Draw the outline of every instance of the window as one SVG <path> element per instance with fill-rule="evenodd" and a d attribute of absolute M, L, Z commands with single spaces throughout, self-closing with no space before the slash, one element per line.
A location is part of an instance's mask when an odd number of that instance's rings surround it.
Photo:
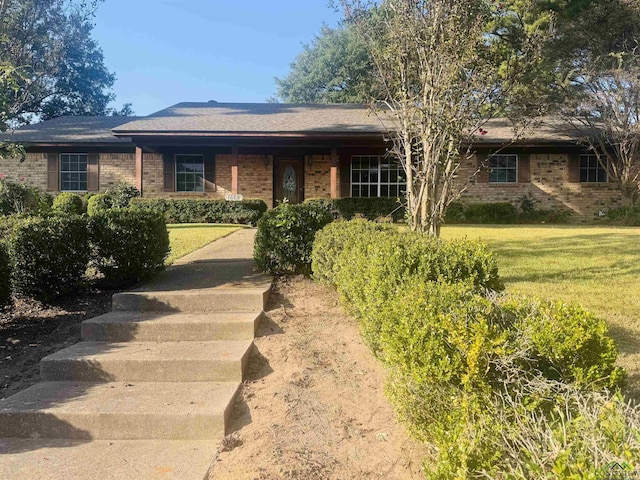
<path fill-rule="evenodd" d="M 60 191 L 87 191 L 87 154 L 60 154 Z"/>
<path fill-rule="evenodd" d="M 597 154 L 580 154 L 580 182 L 585 183 L 603 183 L 607 182 L 607 171 L 598 160 Z"/>
<path fill-rule="evenodd" d="M 175 156 L 176 172 L 176 192 L 204 192 L 204 155 L 187 155 L 181 154 Z"/>
<path fill-rule="evenodd" d="M 399 197 L 403 195 L 406 189 L 406 180 L 403 170 L 396 160 L 382 156 L 353 156 L 351 167 L 351 197 Z"/>
<path fill-rule="evenodd" d="M 497 154 L 489 157 L 489 183 L 517 183 L 518 175 L 518 155 L 512 154 Z"/>

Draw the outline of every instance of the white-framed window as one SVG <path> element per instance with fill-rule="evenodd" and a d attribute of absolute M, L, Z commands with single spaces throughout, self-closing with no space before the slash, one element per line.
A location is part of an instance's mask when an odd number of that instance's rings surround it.
<path fill-rule="evenodd" d="M 596 154 L 580 154 L 580 183 L 607 183 L 607 171 L 600 162 Z"/>
<path fill-rule="evenodd" d="M 399 197 L 403 195 L 406 190 L 406 179 L 402 168 L 395 159 L 384 156 L 372 155 L 360 155 L 352 157 L 351 168 L 351 197 Z"/>
<path fill-rule="evenodd" d="M 496 154 L 489 157 L 489 183 L 517 183 L 518 177 L 518 154 Z"/>
<path fill-rule="evenodd" d="M 175 154 L 176 181 L 176 192 L 204 192 L 204 155 L 198 154 Z"/>
<path fill-rule="evenodd" d="M 86 153 L 64 153 L 59 155 L 60 165 L 60 191 L 82 192 L 87 191 L 87 173 L 88 157 Z"/>

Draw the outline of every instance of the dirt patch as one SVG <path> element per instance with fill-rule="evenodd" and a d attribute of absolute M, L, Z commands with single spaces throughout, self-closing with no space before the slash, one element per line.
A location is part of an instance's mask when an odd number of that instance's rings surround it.
<path fill-rule="evenodd" d="M 0 312 L 0 399 L 10 396 L 38 382 L 39 378 L 39 362 L 44 357 L 79 341 L 80 337 L 80 323 L 84 320 L 110 311 L 112 292 L 94 291 L 85 291 L 72 298 L 64 299 L 54 306 L 46 306 L 33 301 L 17 300 L 13 306 Z"/>
<path fill-rule="evenodd" d="M 385 374 L 383 368 L 372 356 L 361 340 L 355 322 L 344 314 L 339 306 L 335 292 L 302 277 L 278 282 L 270 299 L 266 318 L 261 324 L 256 341 L 257 351 L 250 361 L 248 375 L 235 406 L 231 427 L 234 433 L 226 439 L 210 472 L 210 479 L 246 480 L 305 479 L 421 479 L 421 461 L 425 454 L 424 449 L 407 435 L 383 393 Z"/>

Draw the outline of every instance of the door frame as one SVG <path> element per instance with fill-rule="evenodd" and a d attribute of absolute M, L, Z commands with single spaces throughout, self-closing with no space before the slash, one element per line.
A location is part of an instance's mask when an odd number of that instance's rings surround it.
<path fill-rule="evenodd" d="M 277 185 L 280 175 L 280 163 L 281 159 L 292 160 L 298 160 L 300 168 L 299 193 L 300 199 L 298 203 L 303 203 L 305 199 L 305 181 L 306 159 L 306 155 L 300 154 L 279 154 L 274 156 L 274 163 L 272 184 L 273 186 L 272 196 L 273 206 L 277 206 L 277 192 L 278 190 Z"/>

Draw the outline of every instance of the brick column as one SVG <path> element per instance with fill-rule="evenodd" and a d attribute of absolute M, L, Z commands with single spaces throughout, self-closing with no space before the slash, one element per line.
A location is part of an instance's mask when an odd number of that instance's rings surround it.
<path fill-rule="evenodd" d="M 141 147 L 136 146 L 135 157 L 135 171 L 136 187 L 140 192 L 142 196 L 143 190 L 143 152 Z"/>
<path fill-rule="evenodd" d="M 238 194 L 238 167 L 239 159 L 238 146 L 233 146 L 232 149 L 232 153 L 231 176 L 231 194 Z"/>
<path fill-rule="evenodd" d="M 331 152 L 330 173 L 330 186 L 331 198 L 335 199 L 339 198 L 339 182 L 338 173 L 339 157 L 337 152 L 337 148 L 332 148 Z"/>

